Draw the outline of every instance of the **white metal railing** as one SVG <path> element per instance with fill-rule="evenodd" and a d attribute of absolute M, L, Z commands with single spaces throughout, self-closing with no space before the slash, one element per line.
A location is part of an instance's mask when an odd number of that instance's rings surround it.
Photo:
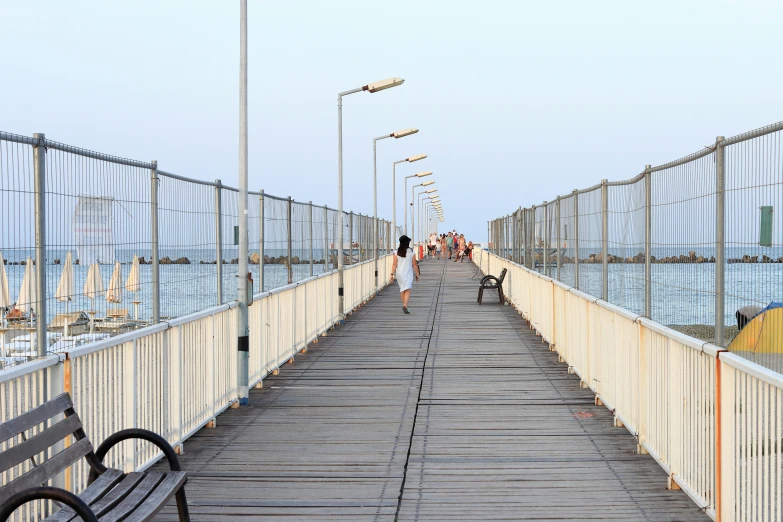
<path fill-rule="evenodd" d="M 0 423 L 9 420 L 65 391 L 70 393 L 89 437 L 96 445 L 116 431 L 129 428 L 144 428 L 160 433 L 180 452 L 184 441 L 237 401 L 236 301 L 197 313 L 87 345 L 66 352 L 0 371 Z M 250 309 L 250 385 L 254 386 L 341 320 L 338 314 L 337 272 L 333 271 L 256 295 Z M 374 260 L 345 267 L 345 308 L 348 313 L 369 299 L 389 281 L 381 275 L 377 290 L 374 279 Z M 151 444 L 127 440 L 107 455 L 107 464 L 128 471 L 145 469 L 162 456 Z M 70 467 L 57 481 L 71 491 L 84 489 L 89 471 L 84 464 Z M 38 520 L 51 510 L 40 504 L 30 506 L 16 513 L 17 520 Z M 393 256 L 387 255 L 379 259 L 379 274 L 390 274 Z M 18 468 L 0 475 L 0 485 L 27 470 Z M 2 444 L 3 450 L 15 441 Z"/>
<path fill-rule="evenodd" d="M 474 249 L 473 260 L 485 274 L 498 275 L 504 267 L 508 270 L 503 287 L 507 298 L 568 365 L 568 371 L 579 376 L 583 386 L 594 390 L 598 404 L 603 404 L 613 412 L 616 425 L 625 427 L 638 438 L 638 451 L 651 454 L 669 475 L 669 487 L 682 489 L 711 517 L 722 522 L 747 521 L 783 522 L 783 490 L 781 453 L 783 449 L 783 376 L 711 344 L 692 338 L 485 251 Z"/>

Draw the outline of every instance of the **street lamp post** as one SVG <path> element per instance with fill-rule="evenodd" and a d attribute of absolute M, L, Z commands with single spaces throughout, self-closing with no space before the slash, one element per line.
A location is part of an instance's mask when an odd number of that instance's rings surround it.
<path fill-rule="evenodd" d="M 337 99 L 338 115 L 338 210 L 337 218 L 338 222 L 338 248 L 337 252 L 338 258 L 338 311 L 340 323 L 344 317 L 344 271 L 343 248 L 344 237 L 343 216 L 343 165 L 342 142 L 342 98 L 348 95 L 364 91 L 373 93 L 401 85 L 405 81 L 400 78 L 392 78 L 368 84 L 358 88 L 338 93 Z"/>
<path fill-rule="evenodd" d="M 414 177 L 419 178 L 428 176 L 432 174 L 432 171 L 427 171 L 425 172 L 420 172 L 416 174 L 406 177 L 404 181 L 405 210 L 405 216 L 404 231 L 406 235 L 408 234 L 407 223 L 408 219 L 407 218 L 408 209 L 407 196 L 407 180 Z M 411 234 L 413 234 L 413 230 L 411 228 Z M 416 186 L 421 186 L 420 184 Z M 411 201 L 411 206 L 413 203 Z"/>
<path fill-rule="evenodd" d="M 238 288 L 237 341 L 237 368 L 238 402 L 240 406 L 249 404 L 249 327 L 248 304 L 248 186 L 248 128 L 247 83 L 247 0 L 240 0 L 240 76 L 239 80 L 240 88 L 239 103 L 240 107 L 239 124 L 239 186 L 238 205 L 239 215 Z"/>
<path fill-rule="evenodd" d="M 373 247 L 372 249 L 374 261 L 375 283 L 375 289 L 378 290 L 378 276 L 379 236 L 377 210 L 377 162 L 376 145 L 378 140 L 389 138 L 393 138 L 397 139 L 417 133 L 419 129 L 409 128 L 378 137 L 373 139 L 373 208 L 374 212 L 373 221 Z"/>
<path fill-rule="evenodd" d="M 396 228 L 397 224 L 396 219 L 396 165 L 403 162 L 408 162 L 410 163 L 424 159 L 428 156 L 424 154 L 413 156 L 397 161 L 393 162 L 392 208 L 393 235 L 396 235 Z M 407 223 L 407 201 L 406 203 L 404 216 L 406 216 L 406 225 Z M 417 174 L 407 177 L 414 177 L 419 175 Z"/>
<path fill-rule="evenodd" d="M 430 185 L 434 183 L 434 181 L 428 181 L 423 183 L 416 186 L 412 187 L 411 218 L 411 231 L 414 236 L 414 241 L 413 242 L 415 246 L 416 242 L 416 238 L 417 232 L 415 227 L 414 216 L 416 209 L 417 208 L 412 206 L 414 205 L 413 200 L 417 200 L 417 202 L 421 202 L 414 195 L 414 191 L 416 187 L 421 186 L 426 186 Z M 428 189 L 418 194 L 418 196 L 425 194 L 430 194 L 438 191 L 436 189 Z M 421 241 L 421 237 L 418 237 L 419 241 Z M 421 236 L 420 232 L 418 235 Z"/>

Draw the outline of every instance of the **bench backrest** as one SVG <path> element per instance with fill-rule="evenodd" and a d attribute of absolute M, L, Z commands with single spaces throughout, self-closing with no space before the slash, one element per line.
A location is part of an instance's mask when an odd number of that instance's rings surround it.
<path fill-rule="evenodd" d="M 502 285 L 503 282 L 507 272 L 507 270 L 505 267 L 501 272 L 500 276 L 498 278 L 498 284 L 501 285 Z"/>
<path fill-rule="evenodd" d="M 84 433 L 80 419 L 74 410 L 70 396 L 66 393 L 0 425 L 0 479 L 4 476 L 11 479 L 0 488 L 0 505 L 12 495 L 27 488 L 40 486 L 80 459 L 93 452 L 92 445 Z M 53 446 L 72 437 L 71 444 L 57 453 Z M 52 419 L 62 415 L 61 419 Z"/>

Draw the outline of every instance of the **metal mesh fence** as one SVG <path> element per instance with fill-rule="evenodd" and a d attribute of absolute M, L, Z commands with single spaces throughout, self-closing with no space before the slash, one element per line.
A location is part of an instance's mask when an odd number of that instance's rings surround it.
<path fill-rule="evenodd" d="M 179 317 L 236 299 L 238 286 L 239 234 L 238 190 L 221 184 L 190 179 L 158 170 L 157 164 L 110 156 L 35 137 L 0 133 L 0 316 L 0 368 L 26 361 L 38 355 L 38 339 L 44 339 L 45 353 L 54 353 L 152 324 L 157 320 Z M 335 210 L 250 191 L 248 201 L 248 260 L 255 293 L 337 269 L 337 235 L 339 220 Z M 362 215 L 354 232 L 360 236 L 362 260 L 372 256 L 372 219 Z M 386 249 L 390 225 L 379 219 L 379 245 Z M 344 213 L 342 218 L 347 245 L 349 215 Z"/>
<path fill-rule="evenodd" d="M 727 139 L 718 138 L 714 144 L 678 160 L 656 167 L 650 167 L 634 178 L 620 182 L 606 182 L 521 211 L 521 223 L 507 227 L 507 216 L 488 223 L 490 250 L 506 258 L 506 245 L 521 245 L 519 255 L 511 254 L 514 260 L 587 293 L 606 300 L 701 340 L 716 343 L 778 371 L 783 370 L 783 245 L 783 149 L 783 122 Z M 509 240 L 505 234 L 518 235 Z"/>

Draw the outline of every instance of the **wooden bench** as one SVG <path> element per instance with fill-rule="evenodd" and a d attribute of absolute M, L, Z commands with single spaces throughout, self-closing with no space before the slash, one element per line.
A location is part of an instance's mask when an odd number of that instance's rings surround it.
<path fill-rule="evenodd" d="M 497 289 L 500 303 L 502 304 L 505 299 L 502 286 L 507 271 L 504 267 L 499 277 L 488 275 L 481 279 L 477 301 L 480 306 L 482 303 L 484 290 L 492 290 Z"/>
<path fill-rule="evenodd" d="M 87 522 L 108 521 L 139 522 L 151 520 L 175 495 L 180 522 L 190 521 L 185 493 L 186 473 L 181 470 L 176 454 L 170 444 L 158 434 L 142 429 L 129 429 L 120 431 L 109 437 L 94 452 L 68 394 L 62 394 L 52 400 L 0 425 L 0 442 L 8 448 L 0 452 L 0 473 L 14 478 L 0 488 L 0 522 L 8 520 L 16 509 L 29 502 L 42 499 L 53 501 L 63 506 L 58 512 L 46 518 L 47 522 L 81 520 Z M 102 462 L 109 450 L 117 444 L 128 439 L 145 440 L 159 447 L 168 461 L 171 472 L 137 472 L 127 473 L 104 466 Z M 78 496 L 63 489 L 43 485 L 84 457 L 90 469 L 87 488 Z M 59 453 L 52 447 L 63 441 L 71 442 Z M 36 462 L 37 455 L 50 455 Z M 29 460 L 32 466 L 26 471 L 24 466 Z M 30 430 L 43 426 L 30 436 Z"/>

